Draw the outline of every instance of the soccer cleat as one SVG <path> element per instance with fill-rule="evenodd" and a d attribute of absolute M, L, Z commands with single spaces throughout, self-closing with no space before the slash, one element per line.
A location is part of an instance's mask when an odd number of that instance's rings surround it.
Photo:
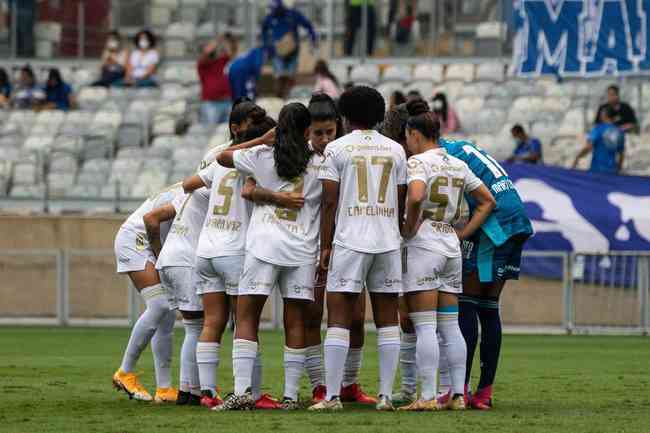
<path fill-rule="evenodd" d="M 312 403 L 317 403 L 326 399 L 326 387 L 323 385 L 319 385 L 313 389 L 312 394 Z"/>
<path fill-rule="evenodd" d="M 377 404 L 377 399 L 368 395 L 364 393 L 359 384 L 353 384 L 348 386 L 342 387 L 340 391 L 340 398 L 342 402 L 355 402 L 363 404 Z"/>
<path fill-rule="evenodd" d="M 395 409 L 390 397 L 389 397 L 385 395 L 380 395 L 375 407 L 377 411 L 394 411 Z"/>
<path fill-rule="evenodd" d="M 442 407 L 446 407 L 449 402 L 451 398 L 451 390 L 447 391 L 449 392 L 443 394 L 439 394 L 437 397 L 438 404 Z"/>
<path fill-rule="evenodd" d="M 492 410 L 492 386 L 490 385 L 482 389 L 478 390 L 471 398 L 470 402 L 470 406 L 474 409 L 481 410 Z"/>
<path fill-rule="evenodd" d="M 437 411 L 441 409 L 440 405 L 438 404 L 437 399 L 433 398 L 435 399 L 427 400 L 419 399 L 415 401 L 408 405 L 404 406 L 398 408 L 398 411 Z"/>
<path fill-rule="evenodd" d="M 329 401 L 324 399 L 321 401 L 313 405 L 308 408 L 309 411 L 339 411 L 343 409 L 343 406 L 339 397 L 334 397 Z"/>
<path fill-rule="evenodd" d="M 299 402 L 288 397 L 284 397 L 281 403 L 281 406 L 283 410 L 297 410 L 301 408 Z"/>
<path fill-rule="evenodd" d="M 214 408 L 223 404 L 223 400 L 217 395 L 213 397 L 211 391 L 204 391 L 200 401 L 200 405 L 209 409 L 214 409 Z"/>
<path fill-rule="evenodd" d="M 155 403 L 175 403 L 177 399 L 178 395 L 178 390 L 172 387 L 167 388 L 157 388 L 154 399 Z"/>
<path fill-rule="evenodd" d="M 178 396 L 176 401 L 176 405 L 201 406 L 201 397 L 193 394 L 189 392 L 182 391 L 178 391 Z"/>
<path fill-rule="evenodd" d="M 266 410 L 275 410 L 284 408 L 282 403 L 275 399 L 269 394 L 265 393 L 260 396 L 260 398 L 255 401 L 255 409 Z"/>
<path fill-rule="evenodd" d="M 392 399 L 395 405 L 400 405 L 398 406 L 407 405 L 412 403 L 416 400 L 417 396 L 415 392 L 410 392 L 407 390 L 403 389 L 398 393 L 393 395 Z"/>
<path fill-rule="evenodd" d="M 143 401 L 153 401 L 152 397 L 139 381 L 137 375 L 131 372 L 126 374 L 120 367 L 114 374 L 112 380 L 114 387 L 119 390 L 126 392 L 130 399 L 133 399 Z"/>
<path fill-rule="evenodd" d="M 458 394 L 454 396 L 450 398 L 449 397 L 447 402 L 443 407 L 449 410 L 458 411 L 465 410 L 466 408 L 465 399 L 463 395 L 462 394 Z"/>
<path fill-rule="evenodd" d="M 229 394 L 225 399 L 222 405 L 216 407 L 212 410 L 216 410 L 220 411 L 223 410 L 227 411 L 244 410 L 250 410 L 255 409 L 255 400 L 253 399 L 251 391 L 247 390 L 243 395 L 236 395 L 233 393 Z"/>

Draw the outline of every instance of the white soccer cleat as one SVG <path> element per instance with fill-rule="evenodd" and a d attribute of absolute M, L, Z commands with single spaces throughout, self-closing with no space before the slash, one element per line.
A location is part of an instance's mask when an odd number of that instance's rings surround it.
<path fill-rule="evenodd" d="M 339 397 L 336 397 L 331 400 L 323 400 L 313 405 L 308 408 L 309 411 L 339 411 L 343 409 L 343 406 Z"/>
<path fill-rule="evenodd" d="M 395 409 L 390 397 L 389 397 L 385 395 L 380 395 L 378 401 L 376 405 L 376 410 L 381 411 L 394 411 Z"/>

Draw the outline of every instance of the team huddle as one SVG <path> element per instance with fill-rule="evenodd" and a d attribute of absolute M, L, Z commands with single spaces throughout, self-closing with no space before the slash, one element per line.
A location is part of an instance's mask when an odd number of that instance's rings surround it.
<path fill-rule="evenodd" d="M 440 137 L 440 124 L 424 100 L 415 100 L 385 112 L 384 98 L 373 88 L 358 86 L 344 92 L 337 104 L 326 95 L 313 95 L 308 107 L 290 102 L 281 110 L 277 123 L 249 99 L 235 103 L 230 116 L 231 141 L 209 150 L 199 165 L 198 173 L 146 200 L 123 224 L 114 240 L 118 272 L 128 274 L 147 307 L 134 326 L 121 365 L 113 377 L 115 387 L 140 400 L 204 406 L 213 410 L 292 409 L 302 408 L 298 393 L 300 380 L 306 372 L 312 388 L 310 411 L 341 411 L 344 402 L 374 404 L 377 410 L 433 411 L 437 410 L 490 409 L 501 342 L 499 297 L 506 280 L 518 278 L 522 247 L 533 231 L 518 194 L 503 168 L 479 147 L 469 141 L 450 141 Z M 258 333 L 264 303 L 276 288 L 284 301 L 284 393 L 279 401 L 262 392 L 262 361 Z M 379 366 L 377 399 L 366 394 L 357 381 L 362 362 L 366 291 L 370 298 L 376 330 Z M 218 392 L 217 376 L 222 338 L 231 317 L 234 323 L 233 358 L 234 391 L 222 399 Z M 149 343 L 153 350 L 157 389 L 153 398 L 142 385 L 134 372 L 138 358 Z M 171 385 L 172 332 L 178 309 L 182 317 L 185 334 L 180 355 L 180 381 L 178 390 Z M 475 392 L 470 392 L 470 371 L 481 323 L 481 377 Z M 327 307 L 327 333 L 321 342 L 321 325 L 325 303 Z M 392 393 L 398 366 L 402 377 L 400 393 Z"/>

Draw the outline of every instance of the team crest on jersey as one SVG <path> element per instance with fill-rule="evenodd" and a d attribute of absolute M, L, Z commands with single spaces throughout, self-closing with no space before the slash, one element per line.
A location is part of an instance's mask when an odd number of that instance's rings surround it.
<path fill-rule="evenodd" d="M 355 147 L 354 145 L 348 145 L 344 147 L 344 150 L 349 153 L 352 153 L 354 151 Z"/>

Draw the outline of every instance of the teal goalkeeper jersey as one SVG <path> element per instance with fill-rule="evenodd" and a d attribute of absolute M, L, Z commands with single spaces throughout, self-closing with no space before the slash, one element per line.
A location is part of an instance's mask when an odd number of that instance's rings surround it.
<path fill-rule="evenodd" d="M 470 141 L 462 140 L 449 140 L 441 138 L 439 142 L 440 146 L 446 149 L 449 154 L 465 162 L 476 176 L 480 178 L 492 193 L 497 203 L 496 207 L 490 216 L 481 227 L 483 231 L 492 241 L 496 246 L 500 246 L 513 236 L 521 234 L 533 235 L 533 229 L 522 202 L 510 178 L 501 165 L 483 150 Z M 475 210 L 476 202 L 466 193 L 466 199 L 471 213 Z"/>

